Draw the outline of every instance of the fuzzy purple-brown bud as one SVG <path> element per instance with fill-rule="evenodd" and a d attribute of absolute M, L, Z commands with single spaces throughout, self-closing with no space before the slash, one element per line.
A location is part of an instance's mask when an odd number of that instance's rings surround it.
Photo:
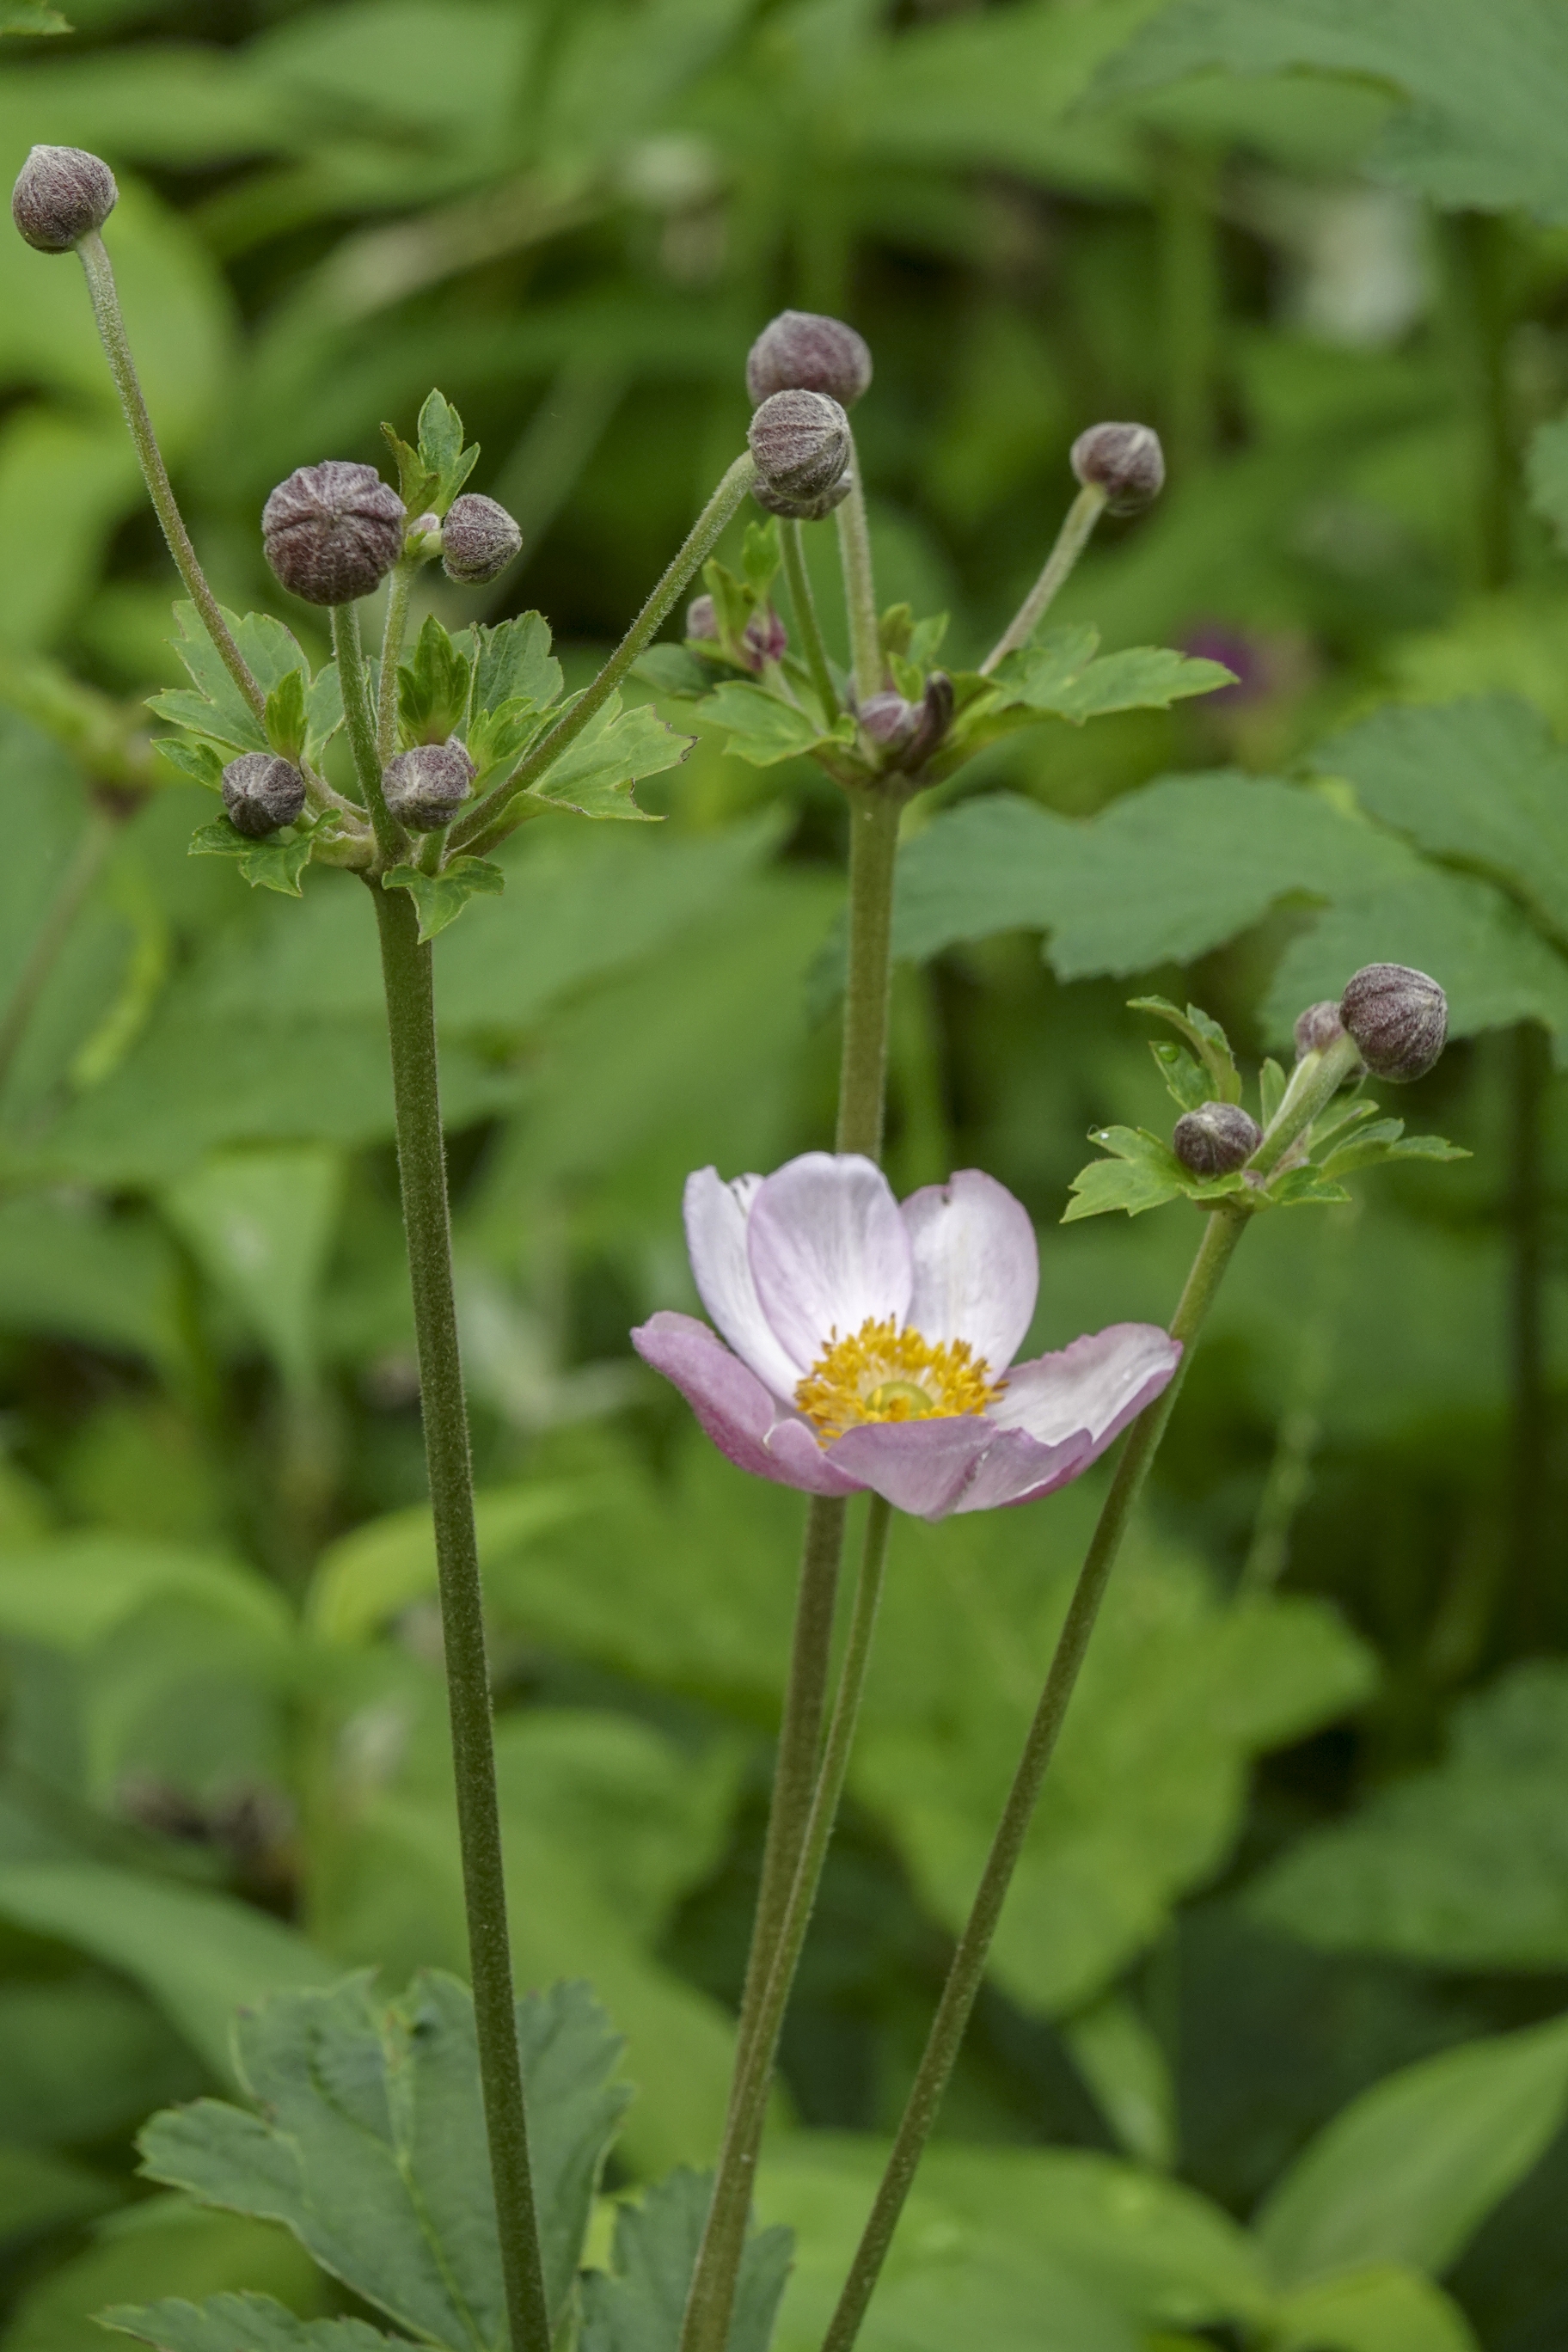
<path fill-rule="evenodd" d="M 847 419 L 839 403 L 823 394 L 790 388 L 772 394 L 755 411 L 749 432 L 749 446 L 757 467 L 760 486 L 790 501 L 812 502 L 836 488 L 846 475 L 852 446 Z"/>
<path fill-rule="evenodd" d="M 1344 1033 L 1339 1003 L 1324 1000 L 1309 1006 L 1299 1016 L 1294 1025 L 1294 1037 L 1297 1058 L 1300 1059 L 1309 1053 L 1324 1050 Z"/>
<path fill-rule="evenodd" d="M 88 152 L 68 147 L 34 146 L 15 184 L 12 200 L 13 221 L 26 242 L 38 251 L 56 254 L 72 250 L 83 236 L 100 228 L 118 201 L 118 186 L 108 164 Z"/>
<path fill-rule="evenodd" d="M 764 510 L 785 520 L 805 522 L 819 521 L 834 511 L 848 495 L 852 486 L 852 473 L 847 468 L 843 476 L 828 488 L 813 498 L 802 499 L 783 495 L 760 479 L 752 485 L 752 498 Z"/>
<path fill-rule="evenodd" d="M 686 617 L 685 634 L 688 638 L 701 641 L 716 641 L 719 634 L 716 608 L 713 596 L 704 593 L 693 599 L 689 605 Z"/>
<path fill-rule="evenodd" d="M 468 796 L 476 769 L 464 746 L 453 737 L 444 743 L 416 745 L 389 760 L 384 772 L 383 789 L 389 811 L 402 824 L 416 832 L 437 831 L 448 824 Z"/>
<path fill-rule="evenodd" d="M 317 605 L 337 606 L 371 593 L 403 552 L 405 516 L 401 499 L 369 465 L 330 460 L 298 469 L 270 494 L 263 509 L 262 527 L 266 558 L 282 585 L 303 600 Z"/>
<path fill-rule="evenodd" d="M 760 669 L 766 663 L 782 661 L 788 646 L 787 633 L 780 616 L 769 606 L 764 606 L 752 614 L 745 625 L 742 634 L 743 649 Z"/>
<path fill-rule="evenodd" d="M 1073 443 L 1069 461 L 1079 484 L 1103 490 L 1110 513 L 1120 516 L 1137 513 L 1153 503 L 1164 483 L 1164 462 L 1160 440 L 1153 429 L 1141 424 L 1107 422 L 1088 428 Z"/>
<path fill-rule="evenodd" d="M 465 494 L 456 499 L 442 525 L 443 568 L 449 578 L 463 584 L 483 584 L 497 579 L 521 550 L 521 529 L 509 512 L 495 500 L 479 494 Z"/>
<path fill-rule="evenodd" d="M 1185 1114 L 1177 1121 L 1173 1135 L 1173 1149 L 1181 1164 L 1204 1180 L 1223 1176 L 1242 1168 L 1262 1140 L 1262 1130 L 1240 1105 L 1210 1101 Z"/>
<path fill-rule="evenodd" d="M 865 340 L 847 323 L 825 315 L 786 310 L 770 322 L 754 341 L 746 362 L 747 388 L 754 404 L 784 390 L 805 390 L 827 394 L 847 410 L 864 395 L 872 380 L 872 358 Z"/>
<path fill-rule="evenodd" d="M 1343 1026 L 1354 1041 L 1369 1071 L 1386 1080 L 1404 1084 L 1423 1076 L 1436 1062 L 1446 1043 L 1447 1010 L 1445 992 L 1435 980 L 1417 970 L 1394 964 L 1373 964 L 1360 970 L 1347 985 L 1339 1009 Z"/>
<path fill-rule="evenodd" d="M 223 769 L 222 790 L 226 811 L 236 830 L 258 840 L 299 818 L 306 802 L 306 783 L 299 768 L 279 754 L 258 751 L 240 755 Z"/>

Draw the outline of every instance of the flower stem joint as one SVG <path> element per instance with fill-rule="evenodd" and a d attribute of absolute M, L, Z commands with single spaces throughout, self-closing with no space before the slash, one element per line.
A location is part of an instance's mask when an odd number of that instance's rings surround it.
<path fill-rule="evenodd" d="M 1406 1083 L 1423 1076 L 1435 1066 L 1446 1044 L 1447 1012 L 1445 992 L 1432 977 L 1414 969 L 1395 964 L 1373 964 L 1360 970 L 1347 985 L 1339 1009 L 1342 1026 L 1355 1043 L 1369 1071 L 1389 1082 Z"/>
<path fill-rule="evenodd" d="M 749 446 L 758 471 L 753 494 L 765 509 L 795 520 L 820 520 L 849 493 L 852 443 L 847 417 L 839 403 L 826 394 L 802 389 L 788 389 L 771 394 L 755 411 L 749 432 Z"/>
<path fill-rule="evenodd" d="M 868 698 L 855 709 L 858 722 L 868 740 L 882 752 L 884 766 L 910 773 L 916 773 L 942 741 L 953 715 L 954 693 L 951 678 L 942 671 L 932 671 L 927 679 L 922 700 L 911 703 L 892 688 Z"/>
<path fill-rule="evenodd" d="M 1142 424 L 1104 422 L 1086 429 L 1073 443 L 1069 459 L 1079 484 L 1103 491 L 1109 511 L 1117 516 L 1133 515 L 1149 508 L 1163 490 L 1165 465 L 1161 442 L 1153 429 Z"/>
<path fill-rule="evenodd" d="M 325 606 L 343 605 L 371 593 L 403 556 L 406 519 L 403 502 L 370 465 L 329 460 L 296 470 L 268 497 L 261 520 L 266 559 L 281 584 L 307 603 Z"/>
<path fill-rule="evenodd" d="M 1210 1100 L 1185 1113 L 1176 1123 L 1172 1139 L 1175 1156 L 1189 1171 L 1204 1179 L 1226 1176 L 1243 1167 L 1262 1141 L 1262 1129 L 1240 1105 Z"/>
<path fill-rule="evenodd" d="M 100 229 L 118 202 L 118 186 L 108 165 L 89 152 L 68 147 L 34 146 L 15 184 L 12 200 L 13 219 L 18 231 L 28 246 L 45 254 L 72 251 L 82 237 Z"/>
<path fill-rule="evenodd" d="M 300 818 L 306 802 L 306 782 L 299 768 L 279 754 L 252 751 L 229 761 L 222 772 L 222 793 L 226 813 L 237 831 L 258 840 Z"/>

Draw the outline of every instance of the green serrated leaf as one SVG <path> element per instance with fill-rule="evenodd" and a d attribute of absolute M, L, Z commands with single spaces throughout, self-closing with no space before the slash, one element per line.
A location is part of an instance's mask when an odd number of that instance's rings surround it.
<path fill-rule="evenodd" d="M 310 683 L 306 698 L 305 758 L 311 766 L 318 766 L 324 748 L 343 724 L 341 678 L 335 660 L 326 664 Z"/>
<path fill-rule="evenodd" d="M 381 430 L 392 451 L 398 469 L 399 493 L 410 519 L 430 511 L 438 488 L 438 476 L 426 463 L 418 452 L 401 438 L 391 423 L 382 422 Z"/>
<path fill-rule="evenodd" d="M 437 487 L 429 503 L 438 514 L 445 514 L 467 479 L 479 454 L 478 445 L 464 448 L 461 417 L 439 391 L 433 390 L 423 404 L 418 421 L 418 448 L 422 463 L 435 478 Z"/>
<path fill-rule="evenodd" d="M 437 874 L 426 874 L 414 866 L 400 865 L 388 870 L 383 877 L 383 887 L 405 887 L 414 900 L 419 915 L 419 941 L 427 942 L 448 926 L 476 895 L 499 896 L 506 887 L 503 868 L 479 857 L 459 856 Z"/>
<path fill-rule="evenodd" d="M 712 2175 L 681 2168 L 648 2190 L 638 2205 L 622 2204 L 616 2213 L 611 2273 L 589 2272 L 584 2280 L 581 2352 L 678 2352 L 686 2301 L 711 2195 Z M 795 2233 L 786 2227 L 748 2232 L 740 2271 L 726 2352 L 766 2352 L 791 2263 Z"/>
<path fill-rule="evenodd" d="M 1277 1061 L 1268 1057 L 1261 1066 L 1259 1076 L 1260 1118 L 1265 1130 L 1271 1125 L 1285 1094 L 1288 1083 L 1284 1071 Z"/>
<path fill-rule="evenodd" d="M 742 551 L 742 576 L 757 605 L 765 603 L 781 566 L 782 559 L 777 520 L 771 517 L 766 523 L 749 522 L 745 530 Z"/>
<path fill-rule="evenodd" d="M 708 693 L 714 684 L 713 668 L 685 645 L 665 642 L 648 647 L 633 666 L 633 674 L 665 698 L 697 700 Z"/>
<path fill-rule="evenodd" d="M 515 699 L 525 699 L 542 710 L 559 699 L 563 683 L 560 663 L 551 655 L 551 629 L 540 613 L 529 612 L 493 627 L 479 625 L 469 637 L 467 632 L 455 640 L 460 650 L 469 651 L 474 666 L 474 706 L 476 712 L 489 711 Z"/>
<path fill-rule="evenodd" d="M 1150 1049 L 1170 1094 L 1184 1111 L 1196 1108 L 1211 1098 L 1206 1076 L 1185 1048 L 1171 1040 L 1150 1039 Z"/>
<path fill-rule="evenodd" d="M 299 882 L 314 849 L 313 831 L 301 824 L 259 842 L 240 833 L 226 815 L 196 828 L 191 836 L 188 856 L 216 855 L 235 859 L 245 880 L 253 887 L 259 887 L 298 898 L 302 895 Z"/>
<path fill-rule="evenodd" d="M 697 717 L 724 730 L 729 737 L 725 749 L 750 764 L 762 767 L 806 755 L 820 748 L 853 743 L 853 721 L 841 719 L 833 733 L 823 735 L 816 721 L 805 711 L 753 684 L 733 681 L 720 686 L 699 708 Z"/>
<path fill-rule="evenodd" d="M 923 618 L 915 624 L 907 651 L 909 659 L 919 668 L 928 668 L 934 660 L 946 635 L 950 616 L 943 613 Z"/>
<path fill-rule="evenodd" d="M 268 694 L 265 710 L 265 730 L 271 748 L 286 759 L 298 762 L 303 756 L 308 730 L 306 678 L 299 670 L 290 668 Z"/>
<path fill-rule="evenodd" d="M 223 767 L 226 764 L 225 754 L 228 747 L 222 747 L 203 737 L 186 735 L 155 739 L 155 749 L 165 762 L 178 772 L 214 791 L 221 790 Z"/>
<path fill-rule="evenodd" d="M 302 2320 L 271 2296 L 252 2293 L 211 2295 L 201 2304 L 169 2297 L 147 2305 L 116 2305 L 98 2315 L 99 2325 L 157 2347 L 157 2352 L 384 2352 L 393 2340 L 363 2321 L 350 2317 Z"/>
<path fill-rule="evenodd" d="M 285 2223 L 321 2267 L 414 2335 L 464 2352 L 501 2352 L 506 2318 L 469 1994 L 456 1979 L 434 1970 L 416 1976 L 404 1996 L 388 2005 L 373 2000 L 371 1978 L 359 1975 L 328 1991 L 283 1994 L 240 2018 L 235 2045 L 244 2084 L 261 2115 L 208 2099 L 154 2116 L 139 2139 L 146 2175 L 210 2204 Z M 549 2309 L 557 2326 L 567 2308 L 603 2161 L 630 2093 L 609 2081 L 622 2046 L 584 1984 L 531 1994 L 517 2005 L 519 2041 L 530 2105 L 531 2147 Z"/>
<path fill-rule="evenodd" d="M 434 614 L 426 616 L 411 656 L 398 668 L 398 711 L 400 740 L 405 745 L 443 742 L 462 725 L 468 709 L 471 665 Z"/>
<path fill-rule="evenodd" d="M 1176 1027 L 1198 1054 L 1213 1088 L 1212 1099 L 1239 1104 L 1242 1094 L 1241 1081 L 1228 1040 L 1222 1027 L 1200 1008 L 1189 1003 L 1184 1013 L 1163 997 L 1152 995 L 1128 1001 L 1130 1009 L 1152 1013 Z"/>
<path fill-rule="evenodd" d="M 481 713 L 469 727 L 466 746 L 475 767 L 474 789 L 479 792 L 516 766 L 529 744 L 539 735 L 546 718 L 529 698 L 519 697 Z"/>
<path fill-rule="evenodd" d="M 1063 1223 L 1120 1209 L 1131 1216 L 1187 1193 L 1193 1180 L 1166 1143 L 1147 1131 L 1115 1127 L 1094 1133 L 1091 1139 L 1114 1156 L 1090 1164 L 1072 1181 L 1072 1197 L 1062 1219 Z"/>
<path fill-rule="evenodd" d="M 634 802 L 633 788 L 641 778 L 668 769 L 687 758 L 695 739 L 674 732 L 647 705 L 637 705 L 622 710 L 619 695 L 613 693 L 599 714 L 530 789 L 526 798 L 572 809 L 587 817 L 654 820 Z"/>
<path fill-rule="evenodd" d="M 1335 1205 L 1346 1203 L 1352 1197 L 1325 1171 L 1310 1165 L 1292 1168 L 1275 1177 L 1255 1196 L 1259 1204 L 1279 1206 L 1308 1205 Z"/>

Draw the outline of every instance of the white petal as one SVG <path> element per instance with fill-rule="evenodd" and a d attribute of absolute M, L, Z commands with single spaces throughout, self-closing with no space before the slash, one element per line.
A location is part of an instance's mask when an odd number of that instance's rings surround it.
<path fill-rule="evenodd" d="M 804 1154 L 764 1180 L 752 1204 L 747 1236 L 751 1265 L 762 1308 L 776 1338 L 803 1376 L 821 1358 L 835 1332 L 842 1339 L 858 1331 L 868 1319 L 905 1322 L 913 1274 L 906 1229 L 885 1178 L 872 1161 L 859 1155 Z"/>
<path fill-rule="evenodd" d="M 994 1374 L 1010 1364 L 1032 1320 L 1038 1286 L 1037 1248 L 1032 1222 L 1020 1202 L 994 1180 L 976 1170 L 955 1173 L 946 1185 L 925 1187 L 904 1202 L 901 1213 L 910 1239 L 915 1278 L 908 1321 L 929 1341 L 965 1340 Z"/>
<path fill-rule="evenodd" d="M 689 1253 L 697 1289 L 707 1312 L 723 1339 L 777 1399 L 792 1401 L 800 1374 L 778 1343 L 761 1307 L 748 1256 L 746 1236 L 751 1206 L 763 1180 L 746 1174 L 726 1184 L 710 1166 L 689 1176 L 685 1186 L 684 1214 Z"/>
<path fill-rule="evenodd" d="M 1138 1412 L 1167 1385 L 1180 1362 L 1181 1347 L 1160 1327 L 1123 1323 L 1078 1339 L 1064 1349 L 1012 1368 L 1003 1397 L 988 1411 L 988 1418 L 1001 1427 L 1020 1429 L 1043 1444 L 1058 1444 L 1079 1430 L 1087 1433 L 1098 1454 Z"/>
<path fill-rule="evenodd" d="M 995 1432 L 982 1415 L 958 1415 L 900 1423 L 865 1423 L 849 1429 L 826 1450 L 827 1461 L 907 1513 L 934 1521 L 952 1511 L 986 1454 L 997 1442 Z"/>

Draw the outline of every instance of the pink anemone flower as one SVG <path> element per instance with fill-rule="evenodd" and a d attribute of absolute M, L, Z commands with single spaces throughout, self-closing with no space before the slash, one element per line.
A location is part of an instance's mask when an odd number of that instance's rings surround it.
<path fill-rule="evenodd" d="M 749 1174 L 726 1184 L 710 1166 L 688 1178 L 683 1208 L 695 1286 L 718 1331 L 682 1313 L 658 1312 L 631 1335 L 640 1355 L 680 1389 L 710 1438 L 741 1468 L 805 1491 L 838 1496 L 869 1487 L 901 1510 L 929 1519 L 1037 1498 L 1079 1476 L 1173 1377 L 1182 1349 L 1161 1328 L 1118 1324 L 1021 1365 L 1012 1361 L 1033 1317 L 1039 1276 L 1036 1234 L 1023 1205 L 988 1175 L 966 1170 L 898 1203 L 882 1172 L 865 1157 L 807 1152 L 764 1179 Z"/>

